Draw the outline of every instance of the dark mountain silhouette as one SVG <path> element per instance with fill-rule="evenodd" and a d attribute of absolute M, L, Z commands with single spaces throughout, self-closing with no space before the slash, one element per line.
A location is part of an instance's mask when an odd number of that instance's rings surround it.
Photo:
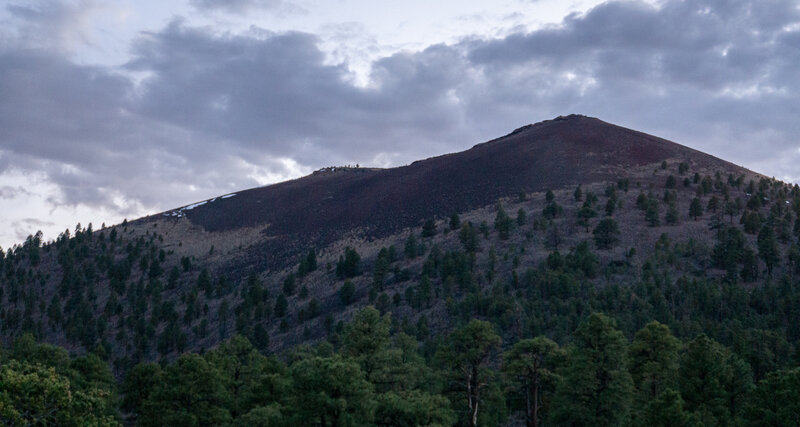
<path fill-rule="evenodd" d="M 221 198 L 183 212 L 191 221 L 209 231 L 216 232 L 269 224 L 260 251 L 276 254 L 269 266 L 274 266 L 292 256 L 295 248 L 327 245 L 354 228 L 369 237 L 382 237 L 422 223 L 426 219 L 445 216 L 492 204 L 499 198 L 586 183 L 613 180 L 635 168 L 669 159 L 681 159 L 696 168 L 719 168 L 738 174 L 744 170 L 730 163 L 670 141 L 580 115 L 569 115 L 522 127 L 503 137 L 477 145 L 466 151 L 417 161 L 407 166 L 385 169 L 361 168 L 327 168 L 298 179 L 240 192 L 233 197 Z"/>

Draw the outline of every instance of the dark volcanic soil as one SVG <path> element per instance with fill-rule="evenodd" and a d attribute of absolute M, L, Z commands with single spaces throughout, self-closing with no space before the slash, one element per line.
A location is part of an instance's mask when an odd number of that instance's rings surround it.
<path fill-rule="evenodd" d="M 344 233 L 357 228 L 366 236 L 377 237 L 394 233 L 406 227 L 420 225 L 425 219 L 451 212 L 461 212 L 493 203 L 500 197 L 513 196 L 521 192 L 535 192 L 577 184 L 607 180 L 626 175 L 624 170 L 669 159 L 685 161 L 695 168 L 714 167 L 737 168 L 730 163 L 666 140 L 584 116 L 572 115 L 523 127 L 503 137 L 477 145 L 466 151 L 432 158 L 401 167 L 389 169 L 354 168 L 320 172 L 295 180 L 239 192 L 236 196 L 215 201 L 184 212 L 189 219 L 209 231 L 225 231 L 242 227 L 269 224 L 266 239 L 257 252 L 271 254 L 263 261 L 265 267 L 278 266 L 287 258 L 311 245 L 319 247 L 342 237 Z"/>

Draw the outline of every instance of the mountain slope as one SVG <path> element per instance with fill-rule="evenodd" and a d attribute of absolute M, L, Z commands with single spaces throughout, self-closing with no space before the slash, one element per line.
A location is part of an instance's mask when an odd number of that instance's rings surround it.
<path fill-rule="evenodd" d="M 394 330 L 404 330 L 426 343 L 472 317 L 486 318 L 501 326 L 505 340 L 544 333 L 560 342 L 567 339 L 576 322 L 591 311 L 602 310 L 616 317 L 622 331 L 629 335 L 654 318 L 670 325 L 676 333 L 689 335 L 719 321 L 717 313 L 697 313 L 732 283 L 743 289 L 755 289 L 781 275 L 794 278 L 790 255 L 796 246 L 800 190 L 666 140 L 582 116 L 568 116 L 524 127 L 463 152 L 441 156 L 390 169 L 344 168 L 326 169 L 300 179 L 236 193 L 100 230 L 79 229 L 43 246 L 35 237 L 3 257 L 0 281 L 0 332 L 6 341 L 24 331 L 79 352 L 102 344 L 119 373 L 139 360 L 173 359 L 180 353 L 211 348 L 234 334 L 246 335 L 263 351 L 284 352 L 301 343 L 337 339 L 339 325 L 368 303 L 392 314 Z M 794 320 L 766 318 L 774 314 L 755 306 L 737 307 L 730 316 L 748 313 L 746 328 Z M 767 262 L 757 237 L 765 227 L 773 232 L 779 262 Z M 595 231 L 604 219 L 613 221 L 620 231 L 609 245 L 595 239 Z M 344 257 L 349 246 L 359 255 L 349 268 Z M 704 212 L 689 216 L 696 199 Z M 692 292 L 709 288 L 701 303 Z M 434 220 L 432 228 L 420 229 L 425 220 Z"/>
<path fill-rule="evenodd" d="M 469 150 L 418 161 L 407 166 L 388 169 L 344 168 L 327 172 L 321 171 L 299 179 L 240 192 L 236 196 L 198 207 L 185 214 L 190 220 L 210 231 L 219 231 L 270 223 L 272 236 L 291 235 L 311 236 L 360 227 L 381 235 L 414 225 L 427 218 L 445 212 L 460 212 L 492 203 L 498 198 L 524 192 L 535 192 L 581 183 L 602 181 L 612 179 L 630 169 L 668 159 L 685 159 L 696 168 L 723 168 L 737 173 L 737 168 L 731 164 L 672 142 L 583 116 L 572 115 L 519 128 L 507 136 L 477 145 Z"/>
<path fill-rule="evenodd" d="M 571 115 L 522 127 L 503 137 L 477 145 L 467 151 L 421 160 L 406 166 L 388 169 L 346 168 L 330 168 L 299 179 L 239 192 L 234 197 L 221 198 L 183 212 L 192 223 L 212 232 L 230 231 L 246 227 L 268 226 L 263 232 L 265 241 L 258 251 L 280 253 L 267 265 L 274 268 L 295 254 L 286 249 L 328 245 L 355 228 L 368 237 L 384 237 L 408 227 L 421 225 L 424 220 L 470 210 L 494 203 L 498 198 L 536 192 L 584 183 L 611 181 L 645 165 L 679 159 L 688 163 L 695 170 L 717 169 L 738 175 L 747 172 L 729 163 L 673 142 L 583 116 Z"/>

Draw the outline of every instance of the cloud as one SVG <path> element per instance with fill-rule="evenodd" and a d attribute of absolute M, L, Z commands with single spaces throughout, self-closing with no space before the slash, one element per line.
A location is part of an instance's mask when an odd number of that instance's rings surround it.
<path fill-rule="evenodd" d="M 21 222 L 27 225 L 32 226 L 40 227 L 44 226 L 48 226 L 55 225 L 51 222 L 45 221 L 35 218 L 24 218 L 24 219 L 19 222 Z"/>
<path fill-rule="evenodd" d="M 740 161 L 773 153 L 752 149 L 753 144 L 742 144 L 749 138 L 755 142 L 768 130 L 772 130 L 770 143 L 785 146 L 795 140 L 800 128 L 791 118 L 798 89 L 797 79 L 789 78 L 788 70 L 798 67 L 797 45 L 799 13 L 796 3 L 791 1 L 771 1 L 767 3 L 748 1 L 684 1 L 663 3 L 660 7 L 634 2 L 609 2 L 596 7 L 585 14 L 569 16 L 560 26 L 527 33 L 518 33 L 501 39 L 472 41 L 465 48 L 473 65 L 482 70 L 498 93 L 503 93 L 504 82 L 513 82 L 520 94 L 534 94 L 537 102 L 588 113 L 682 141 Z"/>
<path fill-rule="evenodd" d="M 4 7 L 12 18 L 10 27 L 6 31 L 12 30 L 8 36 L 23 44 L 27 47 L 59 52 L 67 54 L 73 52 L 78 45 L 90 43 L 88 25 L 93 15 L 105 7 L 99 3 L 91 0 L 81 0 L 73 2 L 66 2 L 55 0 L 34 0 L 29 2 L 11 3 Z"/>
<path fill-rule="evenodd" d="M 14 187 L 5 185 L 7 186 L 0 186 L 0 199 L 12 199 L 20 195 L 28 195 L 31 193 L 21 186 Z"/>
<path fill-rule="evenodd" d="M 283 0 L 190 0 L 190 4 L 199 11 L 220 11 L 232 14 L 243 14 L 255 10 L 264 10 L 283 13 L 290 13 L 302 11 L 300 7 Z"/>
<path fill-rule="evenodd" d="M 459 44 L 437 44 L 418 51 L 399 51 L 371 62 L 365 84 L 357 84 L 348 62 L 331 63 L 320 36 L 301 32 L 277 33 L 255 27 L 241 33 L 222 33 L 177 19 L 160 30 L 142 33 L 133 45 L 130 59 L 121 69 L 76 64 L 60 49 L 42 49 L 43 42 L 27 43 L 22 37 L 0 47 L 0 173 L 13 169 L 41 172 L 56 189 L 48 203 L 59 210 L 66 206 L 91 206 L 120 214 L 166 209 L 220 194 L 291 177 L 323 166 L 348 163 L 395 165 L 438 154 L 464 149 L 528 123 L 576 111 L 681 142 L 778 177 L 794 177 L 798 158 L 800 81 L 795 76 L 800 64 L 800 13 L 794 1 L 695 0 L 664 3 L 606 2 L 584 13 L 569 15 L 560 25 L 489 39 L 467 34 Z M 42 22 L 61 22 L 28 8 L 13 9 L 21 33 L 40 31 Z M 239 12 L 255 3 L 194 1 L 195 7 L 213 10 L 228 6 Z M 2 200 L 16 200 L 11 188 L 0 189 Z M 261 2 L 260 7 L 276 7 L 280 2 Z M 67 7 L 63 13 L 81 13 Z"/>
<path fill-rule="evenodd" d="M 144 88 L 134 102 L 136 114 L 229 141 L 232 148 L 249 157 L 259 153 L 275 157 L 292 157 L 306 164 L 319 164 L 324 161 L 365 161 L 394 144 L 394 151 L 417 152 L 420 143 L 430 142 L 440 130 L 452 128 L 454 116 L 446 91 L 458 81 L 459 52 L 447 47 L 433 47 L 415 54 L 398 54 L 374 63 L 372 85 L 366 88 L 355 86 L 347 68 L 342 65 L 327 65 L 315 35 L 295 32 L 277 34 L 262 31 L 244 36 L 216 35 L 174 22 L 163 31 L 140 40 L 135 49 L 136 58 L 127 65 L 132 70 L 149 73 L 153 76 L 142 83 Z M 420 142 L 411 144 L 406 141 L 412 137 Z"/>
<path fill-rule="evenodd" d="M 52 227 L 56 225 L 55 223 L 49 221 L 45 221 L 35 218 L 24 218 L 22 219 L 11 223 L 10 228 L 13 232 L 17 241 L 21 242 L 25 240 L 28 236 L 32 236 L 36 234 L 36 231 L 31 230 L 40 230 L 44 228 Z"/>

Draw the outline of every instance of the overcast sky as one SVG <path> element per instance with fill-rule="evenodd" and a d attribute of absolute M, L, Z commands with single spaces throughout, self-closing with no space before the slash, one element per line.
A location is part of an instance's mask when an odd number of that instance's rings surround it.
<path fill-rule="evenodd" d="M 575 1 L 545 0 L 458 1 L 274 0 L 86 0 L 70 1 L 0 0 L 0 225 L 0 246 L 8 247 L 40 229 L 48 240 L 77 223 L 110 224 L 231 192 L 304 175 L 320 167 L 344 164 L 395 166 L 439 154 L 463 150 L 521 126 L 564 114 L 578 113 L 664 137 L 790 182 L 800 181 L 800 6 L 796 0 Z"/>

